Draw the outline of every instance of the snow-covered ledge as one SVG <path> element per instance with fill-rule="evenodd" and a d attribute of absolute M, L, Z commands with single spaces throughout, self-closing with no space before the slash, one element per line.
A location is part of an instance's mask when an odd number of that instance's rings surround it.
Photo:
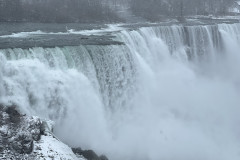
<path fill-rule="evenodd" d="M 81 156 L 76 156 L 70 147 L 63 143 L 54 136 L 51 131 L 51 126 L 52 128 L 51 122 L 42 121 L 37 117 L 30 117 L 25 115 L 21 115 L 17 110 L 17 106 L 10 106 L 6 107 L 6 106 L 0 104 L 0 159 L 3 160 L 15 159 L 38 160 L 58 159 L 61 160 L 86 160 Z"/>

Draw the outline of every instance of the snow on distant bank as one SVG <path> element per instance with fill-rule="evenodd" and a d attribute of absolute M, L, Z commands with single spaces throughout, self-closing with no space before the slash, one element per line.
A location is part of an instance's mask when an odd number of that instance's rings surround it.
<path fill-rule="evenodd" d="M 39 30 L 37 31 L 29 32 L 25 32 L 13 33 L 10 35 L 4 35 L 0 36 L 0 38 L 25 38 L 30 36 L 33 35 L 45 34 L 45 33 Z"/>
<path fill-rule="evenodd" d="M 91 35 L 101 35 L 105 33 L 121 31 L 123 28 L 118 26 L 121 26 L 118 24 L 110 24 L 109 26 L 108 24 L 106 28 L 97 29 L 87 30 L 79 30 L 79 31 L 72 29 L 68 29 L 66 26 L 66 32 L 44 32 L 40 30 L 29 32 L 23 32 L 13 33 L 9 35 L 4 35 L 0 36 L 0 38 L 24 38 L 31 37 L 37 35 L 69 35 L 73 34 L 84 35 L 90 36 Z"/>
<path fill-rule="evenodd" d="M 67 31 L 71 34 L 75 34 L 88 35 L 102 35 L 103 33 L 116 32 L 120 31 L 124 28 L 120 27 L 120 24 L 111 24 L 106 28 L 97 29 L 91 30 L 86 30 L 78 31 L 71 29 Z"/>

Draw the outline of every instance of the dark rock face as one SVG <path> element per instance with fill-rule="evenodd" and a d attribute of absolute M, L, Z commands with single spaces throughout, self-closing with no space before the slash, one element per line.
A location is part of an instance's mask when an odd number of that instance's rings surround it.
<path fill-rule="evenodd" d="M 101 155 L 99 158 L 102 160 L 108 160 L 108 159 L 105 155 Z"/>
<path fill-rule="evenodd" d="M 80 148 L 72 148 L 72 151 L 76 154 L 81 155 L 88 160 L 108 160 L 108 158 L 104 155 L 99 156 L 92 150 L 83 150 Z"/>
<path fill-rule="evenodd" d="M 20 157 L 25 154 L 30 154 L 33 150 L 33 141 L 38 141 L 40 138 L 40 130 L 42 122 L 37 118 L 32 117 L 28 117 L 24 115 L 21 115 L 17 109 L 17 106 L 13 105 L 9 106 L 5 106 L 1 104 L 0 105 L 0 159 L 18 159 L 15 157 Z M 2 155 L 9 155 L 9 157 L 5 157 Z M 7 152 L 8 154 L 5 153 Z"/>
<path fill-rule="evenodd" d="M 21 116 L 19 112 L 17 110 L 15 105 L 14 105 L 7 107 L 5 112 L 8 114 L 10 122 L 16 124 L 20 123 L 20 120 Z"/>

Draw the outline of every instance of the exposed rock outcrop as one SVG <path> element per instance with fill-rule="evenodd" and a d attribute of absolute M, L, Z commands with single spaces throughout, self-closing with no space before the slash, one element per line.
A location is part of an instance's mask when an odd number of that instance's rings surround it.
<path fill-rule="evenodd" d="M 72 151 L 76 154 L 81 155 L 88 160 L 108 160 L 108 158 L 104 155 L 99 156 L 92 150 L 83 150 L 80 148 L 72 148 Z"/>
<path fill-rule="evenodd" d="M 41 121 L 38 117 L 31 117 L 21 114 L 18 110 L 17 106 L 13 105 L 9 106 L 5 106 L 0 103 L 0 160 L 8 160 L 12 159 L 17 160 L 37 160 L 54 159 L 69 160 L 73 160 L 78 159 L 83 160 L 83 158 L 77 158 L 76 156 L 69 147 L 61 142 L 52 135 L 51 130 L 46 122 Z"/>
<path fill-rule="evenodd" d="M 22 115 L 17 111 L 17 107 L 15 105 L 9 106 L 0 105 L 0 116 L 1 120 L 0 129 L 1 145 L 3 149 L 1 150 L 9 151 L 15 154 L 30 154 L 33 150 L 33 141 L 38 141 L 40 138 L 40 129 L 41 123 L 40 119 L 33 117 L 28 117 L 24 115 Z"/>

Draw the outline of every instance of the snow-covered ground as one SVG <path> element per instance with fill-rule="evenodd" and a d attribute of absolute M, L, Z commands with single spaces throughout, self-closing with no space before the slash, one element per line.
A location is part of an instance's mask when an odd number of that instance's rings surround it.
<path fill-rule="evenodd" d="M 36 159 L 39 160 L 50 160 L 54 159 L 59 160 L 86 160 L 82 157 L 78 157 L 72 152 L 71 148 L 66 145 L 57 139 L 52 135 L 48 134 L 48 135 L 41 136 L 41 140 L 37 142 L 34 143 L 34 147 L 33 154 L 36 155 Z"/>
<path fill-rule="evenodd" d="M 46 122 L 41 120 L 37 117 L 22 115 L 18 112 L 15 106 L 7 107 L 0 104 L 0 159 L 3 160 L 11 160 L 9 159 L 16 160 L 85 160 L 83 157 L 75 155 L 70 147 L 60 141 L 55 137 L 51 131 L 52 130 L 52 126 L 51 122 Z"/>

